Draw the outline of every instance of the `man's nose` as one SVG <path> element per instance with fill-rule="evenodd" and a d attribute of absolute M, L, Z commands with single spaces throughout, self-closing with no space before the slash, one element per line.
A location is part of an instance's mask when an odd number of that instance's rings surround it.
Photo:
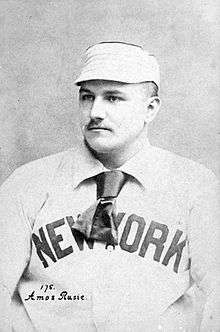
<path fill-rule="evenodd" d="M 105 117 L 105 112 L 103 103 L 101 98 L 97 97 L 94 101 L 91 108 L 90 113 L 90 117 L 91 119 L 95 119 L 99 118 L 100 119 L 104 119 Z"/>

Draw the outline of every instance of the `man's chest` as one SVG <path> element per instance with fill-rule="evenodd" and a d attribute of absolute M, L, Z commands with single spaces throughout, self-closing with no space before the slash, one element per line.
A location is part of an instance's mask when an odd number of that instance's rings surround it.
<path fill-rule="evenodd" d="M 134 183 L 130 183 L 125 185 L 116 201 L 116 226 L 118 230 L 119 240 L 119 244 L 116 249 L 130 255 L 134 256 L 139 260 L 143 260 L 149 263 L 156 262 L 167 268 L 175 273 L 186 270 L 188 265 L 187 250 L 187 223 L 189 215 L 187 203 L 172 190 L 168 191 L 166 187 L 156 187 L 145 190 Z M 49 194 L 47 201 L 39 212 L 36 218 L 32 236 L 33 242 L 41 259 L 42 264 L 46 267 L 53 262 L 64 258 L 77 252 L 81 254 L 85 251 L 93 252 L 99 250 L 106 251 L 104 244 L 91 240 L 86 239 L 82 234 L 72 228 L 77 219 L 77 217 L 96 202 L 96 187 L 94 183 L 91 183 L 74 190 L 70 187 L 63 190 L 57 190 L 54 187 Z"/>
<path fill-rule="evenodd" d="M 172 191 L 159 190 L 155 187 L 146 191 L 134 184 L 125 185 L 116 201 L 117 209 L 116 219 L 119 243 L 114 249 L 110 247 L 106 248 L 104 243 L 87 239 L 79 232 L 72 228 L 78 216 L 96 201 L 96 185 L 92 183 L 74 190 L 70 187 L 58 191 L 56 187 L 48 193 L 48 198 L 37 215 L 35 221 L 32 233 L 32 251 L 27 278 L 37 282 L 34 286 L 30 283 L 30 287 L 37 289 L 41 286 L 38 281 L 46 280 L 55 285 L 57 297 L 65 290 L 71 293 L 80 292 L 85 294 L 86 298 L 105 307 L 107 302 L 112 309 L 119 299 L 123 302 L 128 314 L 134 307 L 136 311 L 141 312 L 151 309 L 161 312 L 171 303 L 181 296 L 189 286 L 189 264 L 187 234 L 187 223 L 188 215 L 186 204 L 181 203 Z M 161 299 L 161 293 L 165 294 Z M 22 297 L 26 296 L 27 290 Z"/>

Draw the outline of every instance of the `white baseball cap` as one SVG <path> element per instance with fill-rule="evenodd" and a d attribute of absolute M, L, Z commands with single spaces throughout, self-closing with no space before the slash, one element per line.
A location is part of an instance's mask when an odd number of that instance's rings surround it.
<path fill-rule="evenodd" d="M 121 42 L 102 42 L 89 47 L 86 51 L 84 64 L 78 78 L 76 79 L 75 84 L 80 85 L 81 82 L 91 80 L 105 80 L 116 81 L 124 83 L 138 83 L 150 81 L 155 82 L 159 88 L 160 82 L 159 66 L 155 57 L 149 53 L 140 46 Z"/>

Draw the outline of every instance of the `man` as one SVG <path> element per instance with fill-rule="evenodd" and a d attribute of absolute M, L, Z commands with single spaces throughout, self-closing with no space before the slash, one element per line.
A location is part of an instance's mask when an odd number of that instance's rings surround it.
<path fill-rule="evenodd" d="M 32 162 L 19 168 L 1 187 L 1 299 L 2 331 L 27 331 L 117 331 L 218 331 L 220 326 L 218 320 L 219 292 L 219 228 L 217 192 L 217 182 L 212 172 L 191 161 L 150 145 L 147 136 L 148 125 L 154 118 L 159 110 L 160 100 L 158 96 L 159 83 L 159 69 L 156 59 L 138 46 L 119 42 L 107 42 L 91 46 L 86 53 L 86 60 L 81 73 L 76 82 L 79 87 L 79 107 L 83 137 L 81 145 L 70 150 Z"/>

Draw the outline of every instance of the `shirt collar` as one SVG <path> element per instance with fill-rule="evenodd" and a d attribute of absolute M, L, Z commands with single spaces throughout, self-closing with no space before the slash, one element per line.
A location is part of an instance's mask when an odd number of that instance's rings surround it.
<path fill-rule="evenodd" d="M 74 151 L 74 163 L 72 171 L 73 171 L 73 186 L 76 187 L 83 181 L 96 175 L 102 172 L 109 171 L 99 160 L 95 158 L 88 148 L 87 148 L 83 141 Z M 146 173 L 147 169 L 154 167 L 154 160 L 155 158 L 154 147 L 151 146 L 146 136 L 140 147 L 139 151 L 122 165 L 118 169 L 130 175 L 134 178 L 145 188 L 147 184 L 146 177 Z"/>
<path fill-rule="evenodd" d="M 134 178 L 145 188 L 147 187 L 149 183 L 149 179 L 147 174 L 154 168 L 155 164 L 154 159 L 155 161 L 155 149 L 149 142 L 146 138 L 145 143 L 139 151 L 124 164 L 119 168 L 122 171 L 130 175 Z"/>

